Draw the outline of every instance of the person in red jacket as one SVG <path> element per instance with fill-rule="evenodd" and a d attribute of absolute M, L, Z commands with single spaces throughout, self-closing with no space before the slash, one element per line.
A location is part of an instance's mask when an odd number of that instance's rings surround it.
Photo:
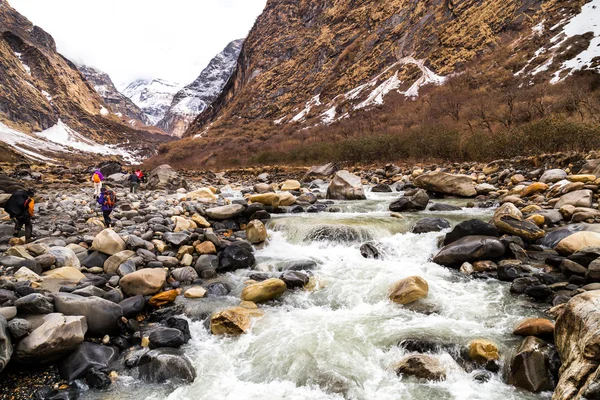
<path fill-rule="evenodd" d="M 15 219 L 15 229 L 14 236 L 18 236 L 23 226 L 25 226 L 25 232 L 26 240 L 29 241 L 32 236 L 32 219 L 34 216 L 34 191 L 30 189 L 28 190 L 18 190 L 14 192 L 8 200 L 5 206 L 5 210 L 14 221 Z"/>

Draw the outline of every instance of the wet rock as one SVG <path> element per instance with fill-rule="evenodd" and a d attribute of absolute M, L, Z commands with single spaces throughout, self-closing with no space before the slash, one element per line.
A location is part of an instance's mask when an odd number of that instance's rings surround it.
<path fill-rule="evenodd" d="M 280 279 L 272 278 L 264 281 L 252 284 L 244 288 L 241 295 L 241 299 L 245 301 L 250 301 L 256 303 L 262 303 L 280 297 L 287 289 L 286 283 Z"/>
<path fill-rule="evenodd" d="M 17 308 L 19 314 L 49 314 L 54 312 L 54 306 L 50 300 L 43 295 L 38 293 L 33 293 L 26 296 L 20 298 L 13 303 Z"/>
<path fill-rule="evenodd" d="M 288 192 L 282 192 L 278 193 L 268 193 L 249 196 L 249 200 L 253 203 L 258 203 L 262 204 L 266 206 L 271 206 L 275 208 L 289 206 L 293 205 L 296 201 L 296 197 Z"/>
<path fill-rule="evenodd" d="M 429 201 L 429 197 L 424 189 L 419 189 L 413 192 L 406 192 L 404 196 L 399 198 L 391 203 L 388 209 L 393 212 L 416 211 L 425 210 Z"/>
<path fill-rule="evenodd" d="M 468 349 L 469 358 L 477 363 L 481 364 L 485 364 L 490 361 L 499 359 L 499 351 L 497 345 L 490 341 L 481 339 L 477 339 L 470 342 Z"/>
<path fill-rule="evenodd" d="M 584 189 L 586 190 L 579 190 L 568 193 L 560 197 L 560 199 L 554 206 L 555 209 L 559 209 L 566 205 L 571 205 L 575 207 L 588 207 L 588 208 L 592 206 L 593 194 L 591 190 Z"/>
<path fill-rule="evenodd" d="M 538 392 L 546 390 L 552 390 L 554 387 L 551 374 L 548 368 L 550 349 L 549 345 L 542 340 L 533 336 L 529 336 L 524 339 L 510 363 L 508 377 L 508 383 L 520 388 L 533 392 Z"/>
<path fill-rule="evenodd" d="M 366 199 L 361 181 L 359 177 L 345 170 L 342 170 L 335 173 L 334 177 L 327 190 L 327 199 L 342 200 L 361 200 Z"/>
<path fill-rule="evenodd" d="M 413 376 L 417 378 L 436 381 L 446 380 L 446 371 L 438 359 L 434 356 L 422 354 L 417 354 L 415 355 L 410 355 L 403 358 L 395 367 L 396 373 L 399 375 Z"/>
<path fill-rule="evenodd" d="M 505 246 L 496 237 L 475 235 L 473 236 L 467 236 L 452 242 L 441 249 L 439 253 L 433 258 L 433 262 L 446 266 L 459 266 L 466 262 L 472 262 L 480 260 L 492 260 L 503 256 L 505 252 Z"/>
<path fill-rule="evenodd" d="M 443 203 L 434 203 L 429 209 L 429 211 L 440 211 L 444 212 L 453 211 L 458 211 L 463 209 L 461 207 Z"/>
<path fill-rule="evenodd" d="M 198 279 L 198 275 L 195 269 L 191 267 L 181 267 L 183 268 L 178 268 L 172 271 L 171 272 L 171 276 L 172 274 L 173 278 L 180 282 L 192 282 L 197 279 Z"/>
<path fill-rule="evenodd" d="M 143 311 L 146 303 L 143 295 L 137 295 L 123 300 L 118 304 L 122 307 L 123 316 L 126 318 L 133 318 Z"/>
<path fill-rule="evenodd" d="M 434 192 L 464 197 L 475 197 L 477 194 L 474 183 L 470 176 L 464 175 L 455 175 L 438 171 L 434 171 L 419 176 L 412 181 L 418 187 Z"/>
<path fill-rule="evenodd" d="M 54 295 L 55 310 L 65 315 L 77 315 L 86 317 L 89 334 L 95 336 L 102 336 L 106 334 L 120 333 L 119 321 L 123 314 L 121 306 L 110 301 L 99 297 L 84 297 L 69 293 L 58 293 Z"/>
<path fill-rule="evenodd" d="M 68 381 L 72 381 L 76 379 L 83 378 L 91 368 L 98 368 L 102 369 L 108 367 L 119 358 L 119 351 L 116 347 L 103 345 L 89 342 L 83 342 L 80 346 L 60 363 L 59 367 L 59 371 L 62 378 Z"/>
<path fill-rule="evenodd" d="M 568 255 L 579 251 L 587 247 L 594 246 L 600 246 L 600 233 L 589 231 L 582 231 L 571 234 L 563 239 L 556 245 L 555 249 L 559 254 L 564 255 Z"/>
<path fill-rule="evenodd" d="M 91 388 L 103 389 L 109 386 L 112 382 L 108 375 L 97 368 L 91 368 L 87 370 L 85 375 L 85 379 L 88 384 Z"/>
<path fill-rule="evenodd" d="M 178 233 L 170 232 L 166 232 L 163 236 L 163 240 L 168 243 L 176 247 L 179 247 L 188 243 L 189 243 L 190 235 L 184 232 L 176 232 Z"/>
<path fill-rule="evenodd" d="M 196 262 L 194 268 L 197 272 L 200 277 L 205 279 L 213 277 L 216 275 L 216 271 L 219 265 L 219 260 L 218 256 L 214 255 L 201 255 Z"/>
<path fill-rule="evenodd" d="M 191 383 L 195 379 L 196 373 L 189 359 L 177 349 L 169 348 L 160 348 L 149 351 L 140 357 L 136 367 L 132 370 L 133 376 L 145 382 L 158 383 L 164 383 L 165 381 Z"/>
<path fill-rule="evenodd" d="M 177 348 L 183 345 L 185 341 L 183 333 L 177 329 L 166 327 L 159 327 L 151 331 L 149 336 L 150 348 L 154 348 L 167 347 Z"/>
<path fill-rule="evenodd" d="M 543 301 L 547 299 L 553 292 L 551 288 L 546 285 L 542 284 L 538 284 L 527 287 L 525 290 L 525 294 L 537 300 Z"/>
<path fill-rule="evenodd" d="M 396 303 L 403 304 L 409 304 L 421 299 L 427 297 L 429 288 L 427 283 L 423 278 L 416 276 L 412 276 L 403 279 L 396 283 L 392 288 L 389 295 L 390 300 Z"/>
<path fill-rule="evenodd" d="M 234 271 L 240 269 L 245 269 L 252 268 L 255 264 L 255 258 L 251 251 L 242 246 L 236 245 L 230 245 L 218 254 L 219 262 L 219 266 L 216 270 L 221 273 Z"/>
<path fill-rule="evenodd" d="M 166 291 L 153 295 L 148 302 L 149 305 L 155 307 L 160 307 L 168 304 L 174 302 L 176 298 L 179 294 L 179 290 L 174 289 Z"/>
<path fill-rule="evenodd" d="M 19 362 L 31 364 L 52 362 L 73 351 L 83 342 L 87 328 L 86 319 L 82 316 L 67 316 L 57 313 L 44 315 L 42 324 L 33 330 L 29 335 L 18 343 L 14 357 Z"/>
<path fill-rule="evenodd" d="M 176 329 L 183 333 L 184 341 L 186 344 L 191 338 L 191 334 L 188 321 L 182 318 L 176 317 L 169 317 L 162 323 L 171 328 Z"/>
<path fill-rule="evenodd" d="M 360 250 L 361 255 L 365 258 L 372 259 L 378 259 L 380 258 L 380 254 L 379 250 L 373 242 L 368 242 L 361 245 Z"/>
<path fill-rule="evenodd" d="M 247 332 L 250 328 L 252 317 L 257 317 L 262 315 L 262 310 L 254 309 L 239 306 L 237 307 L 231 307 L 213 314 L 210 320 L 210 327 L 212 334 L 217 335 L 223 334 L 230 335 L 239 335 Z"/>
<path fill-rule="evenodd" d="M 419 234 L 431 232 L 438 232 L 442 230 L 450 227 L 450 223 L 446 220 L 442 218 L 423 218 L 416 223 L 413 227 L 411 231 L 412 233 Z"/>
<path fill-rule="evenodd" d="M 444 245 L 447 245 L 460 239 L 466 236 L 488 236 L 495 237 L 499 236 L 498 230 L 494 225 L 475 219 L 464 221 L 455 226 L 451 232 L 447 234 L 444 240 Z"/>
<path fill-rule="evenodd" d="M 113 230 L 109 228 L 110 229 L 105 229 L 96 236 L 92 244 L 92 249 L 96 250 L 109 255 L 113 255 L 122 251 L 126 250 L 126 245 L 122 238 Z"/>
<path fill-rule="evenodd" d="M 581 265 L 575 262 L 568 259 L 563 259 L 560 265 L 561 270 L 565 276 L 569 277 L 573 275 L 584 276 L 588 273 L 588 269 Z"/>
<path fill-rule="evenodd" d="M 390 186 L 386 184 L 380 183 L 371 188 L 371 192 L 376 193 L 391 193 L 392 191 L 391 187 Z"/>
<path fill-rule="evenodd" d="M 553 335 L 555 326 L 554 322 L 545 318 L 529 318 L 522 321 L 517 325 L 513 331 L 513 334 L 521 336 L 529 336 L 544 337 Z"/>
<path fill-rule="evenodd" d="M 197 287 L 192 287 L 187 289 L 184 293 L 185 298 L 190 298 L 194 299 L 199 298 L 203 298 L 206 294 L 207 290 L 200 286 L 195 286 Z"/>
<path fill-rule="evenodd" d="M 231 291 L 231 290 L 227 284 L 220 282 L 213 282 L 206 286 L 206 296 L 209 297 L 220 297 L 228 295 Z"/>
<path fill-rule="evenodd" d="M 267 231 L 263 223 L 259 220 L 251 220 L 247 225 L 245 231 L 247 240 L 251 243 L 256 244 L 264 242 L 267 238 Z"/>
<path fill-rule="evenodd" d="M 122 277 L 119 284 L 124 293 L 129 296 L 154 294 L 160 291 L 166 280 L 166 274 L 163 269 L 155 268 L 145 269 L 136 271 Z"/>
<path fill-rule="evenodd" d="M 510 215 L 505 215 L 494 218 L 494 224 L 500 232 L 511 235 L 515 235 L 527 240 L 532 241 L 539 239 L 545 236 L 545 232 L 534 223 L 528 220 L 520 220 Z"/>
<path fill-rule="evenodd" d="M 292 289 L 304 287 L 309 281 L 310 277 L 307 273 L 300 271 L 286 271 L 281 274 L 280 279 L 284 281 L 288 289 Z"/>

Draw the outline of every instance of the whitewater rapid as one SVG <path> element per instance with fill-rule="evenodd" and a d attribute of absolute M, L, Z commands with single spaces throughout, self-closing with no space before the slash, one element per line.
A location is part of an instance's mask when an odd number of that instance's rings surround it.
<path fill-rule="evenodd" d="M 268 226 L 270 233 L 269 243 L 256 251 L 258 270 L 276 272 L 286 260 L 313 260 L 318 264 L 312 272 L 323 287 L 315 291 L 288 291 L 279 301 L 260 306 L 265 312 L 264 318 L 256 319 L 250 332 L 239 337 L 211 336 L 203 320 L 189 320 L 193 339 L 182 348 L 194 365 L 198 376 L 191 385 L 178 387 L 149 385 L 124 376 L 105 393 L 88 392 L 85 398 L 154 399 L 226 399 L 230 400 L 247 399 L 374 399 L 533 399 L 550 398 L 550 393 L 532 394 L 503 383 L 501 371 L 484 384 L 475 380 L 474 375 L 461 369 L 448 353 L 439 353 L 449 372 L 446 381 L 426 382 L 396 375 L 391 367 L 408 353 L 397 344 L 405 339 L 426 339 L 464 346 L 477 337 L 498 343 L 504 362 L 520 340 L 511 334 L 514 325 L 523 318 L 541 315 L 525 299 L 511 295 L 507 284 L 495 281 L 472 280 L 429 261 L 437 248 L 439 232 L 417 235 L 408 232 L 412 224 L 421 217 L 433 215 L 449 219 L 453 225 L 462 220 L 473 218 L 487 219 L 493 214 L 490 210 L 471 209 L 449 212 L 423 212 L 407 215 L 401 219 L 393 218 L 385 209 L 395 194 L 371 194 L 366 202 L 340 203 L 341 213 L 274 215 Z M 305 237 L 314 227 L 323 225 L 331 227 L 352 227 L 368 235 L 385 249 L 383 260 L 363 259 L 359 250 L 361 242 L 311 241 Z M 389 289 L 397 280 L 417 274 L 429 282 L 429 296 L 414 307 L 391 303 L 387 297 Z M 224 278 L 233 289 L 227 298 L 184 301 L 191 317 L 203 316 L 215 309 L 238 303 L 240 293 L 251 271 L 239 271 Z"/>

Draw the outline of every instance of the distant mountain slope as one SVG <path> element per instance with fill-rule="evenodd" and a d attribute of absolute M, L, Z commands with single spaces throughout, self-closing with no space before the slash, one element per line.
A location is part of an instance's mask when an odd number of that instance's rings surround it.
<path fill-rule="evenodd" d="M 160 79 L 151 79 L 153 80 L 140 79 L 129 84 L 122 92 L 127 97 L 133 101 L 145 114 L 147 118 L 152 125 L 156 125 L 165 115 L 170 107 L 174 97 L 182 85 L 164 80 Z"/>
<path fill-rule="evenodd" d="M 223 51 L 213 58 L 208 65 L 201 73 L 196 80 L 179 91 L 174 97 L 171 105 L 165 115 L 157 124 L 158 127 L 175 136 L 181 137 L 188 127 L 190 123 L 212 103 L 219 95 L 236 67 L 238 57 L 244 40 L 238 39 L 228 44 Z"/>
<path fill-rule="evenodd" d="M 120 93 L 114 85 L 109 75 L 95 67 L 82 65 L 79 69 L 86 79 L 93 87 L 102 98 L 111 111 L 116 114 L 120 114 L 126 117 L 140 122 L 146 125 L 151 125 L 151 122 L 141 109 L 137 106 L 127 97 Z"/>
<path fill-rule="evenodd" d="M 111 113 L 102 99 L 85 79 L 75 65 L 56 51 L 55 43 L 51 35 L 33 24 L 11 7 L 6 0 L 1 0 L 0 5 L 0 139 L 22 154 L 35 157 L 53 148 L 53 159 L 61 157 L 72 151 L 111 155 L 121 155 L 119 147 L 147 156 L 156 152 L 157 145 L 168 139 L 151 134 L 147 131 L 122 124 L 118 116 Z"/>

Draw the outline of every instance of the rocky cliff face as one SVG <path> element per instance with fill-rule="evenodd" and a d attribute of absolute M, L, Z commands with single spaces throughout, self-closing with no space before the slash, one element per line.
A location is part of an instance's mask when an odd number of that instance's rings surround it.
<path fill-rule="evenodd" d="M 237 64 L 237 60 L 243 44 L 244 39 L 239 39 L 228 44 L 224 50 L 212 59 L 208 65 L 201 73 L 196 80 L 179 91 L 174 97 L 170 107 L 163 118 L 158 122 L 157 126 L 175 136 L 181 137 L 188 127 L 191 122 L 211 104 L 219 95 L 235 69 Z"/>
<path fill-rule="evenodd" d="M 178 84 L 160 79 L 147 80 L 141 79 L 133 82 L 126 87 L 122 93 L 130 99 L 143 111 L 152 125 L 157 124 L 165 115 L 169 109 L 175 95 L 182 86 Z"/>
<path fill-rule="evenodd" d="M 150 121 L 143 111 L 137 106 L 127 97 L 120 93 L 114 85 L 109 75 L 93 66 L 79 66 L 79 69 L 85 78 L 102 98 L 109 109 L 111 111 L 119 117 L 123 117 L 126 122 L 134 126 L 138 124 L 151 125 Z"/>
<path fill-rule="evenodd" d="M 103 100 L 85 79 L 74 64 L 57 52 L 53 38 L 39 27 L 35 26 L 3 0 L 0 4 L 0 139 L 25 154 L 48 150 L 48 146 L 44 145 L 42 140 L 61 144 L 61 151 L 72 144 L 77 146 L 83 151 L 93 149 L 95 145 L 143 142 L 150 155 L 153 141 L 164 140 L 148 133 L 122 124 L 119 118 L 111 113 Z"/>
<path fill-rule="evenodd" d="M 269 0 L 263 13 L 258 19 L 245 42 L 232 78 L 212 107 L 198 117 L 185 135 L 210 136 L 215 129 L 221 137 L 235 118 L 241 124 L 251 121 L 268 120 L 273 131 L 278 124 L 303 122 L 313 118 L 326 123 L 353 116 L 357 110 L 382 104 L 386 95 L 394 90 L 408 97 L 417 96 L 422 86 L 443 83 L 446 76 L 462 69 L 477 56 L 506 44 L 501 41 L 504 36 L 520 32 L 530 35 L 532 26 L 540 23 L 548 28 L 558 29 L 556 25 L 562 18 L 564 24 L 572 14 L 578 12 L 586 1 L 496 0 L 483 2 L 474 0 L 441 0 L 425 1 L 403 0 L 311 1 Z M 542 39 L 547 42 L 555 33 Z"/>

